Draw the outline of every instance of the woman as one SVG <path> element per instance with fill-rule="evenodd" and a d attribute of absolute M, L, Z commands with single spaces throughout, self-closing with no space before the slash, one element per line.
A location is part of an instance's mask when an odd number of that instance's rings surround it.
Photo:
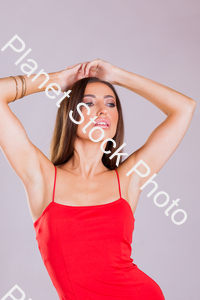
<path fill-rule="evenodd" d="M 58 110 L 55 129 L 51 145 L 51 161 L 37 147 L 30 142 L 22 125 L 10 109 L 8 104 L 14 99 L 24 95 L 23 84 L 19 77 L 14 77 L 18 84 L 18 94 L 16 98 L 16 87 L 13 78 L 4 78 L 0 80 L 0 145 L 9 162 L 24 184 L 27 193 L 30 210 L 33 221 L 39 248 L 45 265 L 61 300 L 74 299 L 94 300 L 103 299 L 162 300 L 164 296 L 158 284 L 135 265 L 131 257 L 131 247 L 134 224 L 134 216 L 140 193 L 140 187 L 155 173 L 159 171 L 175 150 L 181 141 L 191 121 L 196 104 L 194 100 L 180 93 L 154 81 L 130 72 L 126 71 L 100 59 L 71 66 L 62 71 L 49 74 L 50 79 L 41 89 L 37 88 L 45 79 L 43 74 L 32 83 L 31 79 L 36 75 L 24 76 L 27 88 L 26 95 L 44 90 L 49 83 L 57 83 L 63 92 L 72 89 L 70 97 L 63 100 Z M 112 84 L 124 87 L 144 97 L 164 112 L 168 116 L 151 134 L 143 146 L 126 158 L 118 165 L 117 160 L 118 155 L 108 158 L 123 144 L 123 118 L 119 99 Z M 134 171 L 127 177 L 126 173 L 141 159 L 148 165 L 151 171 L 147 177 L 141 177 Z M 101 129 L 92 131 L 92 138 L 98 141 L 104 131 L 104 138 L 98 142 L 94 142 L 89 134 L 90 130 L 98 125 Z M 79 102 L 86 103 L 80 109 L 84 119 L 81 124 L 81 115 L 77 112 L 76 107 Z M 146 173 L 146 168 L 142 165 L 137 169 L 142 173 Z M 72 109 L 73 119 L 80 124 L 77 124 L 69 118 L 69 113 Z M 100 147 L 101 143 L 107 139 L 113 139 L 115 143 L 108 141 Z M 94 123 L 89 121 L 96 116 Z"/>

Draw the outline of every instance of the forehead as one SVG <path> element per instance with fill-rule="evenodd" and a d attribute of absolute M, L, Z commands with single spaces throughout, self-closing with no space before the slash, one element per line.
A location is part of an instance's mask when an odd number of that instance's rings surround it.
<path fill-rule="evenodd" d="M 108 95 L 112 95 L 115 99 L 115 95 L 111 88 L 105 84 L 100 82 L 91 82 L 93 83 L 88 83 L 85 89 L 84 95 L 87 94 L 94 94 L 95 96 Z"/>

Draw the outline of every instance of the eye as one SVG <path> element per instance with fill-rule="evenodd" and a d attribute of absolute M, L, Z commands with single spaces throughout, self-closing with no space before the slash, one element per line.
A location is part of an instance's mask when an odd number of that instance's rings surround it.
<path fill-rule="evenodd" d="M 94 104 L 91 102 L 87 102 L 89 103 L 85 103 L 89 106 L 91 105 L 88 104 Z"/>
<path fill-rule="evenodd" d="M 117 106 L 113 103 L 107 103 L 112 105 L 110 106 L 109 104 L 110 107 L 114 107 Z"/>

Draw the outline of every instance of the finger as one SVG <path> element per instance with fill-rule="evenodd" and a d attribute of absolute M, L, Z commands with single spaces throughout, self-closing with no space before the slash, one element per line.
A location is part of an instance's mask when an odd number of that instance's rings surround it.
<path fill-rule="evenodd" d="M 85 77 L 85 66 L 87 65 L 87 61 L 86 63 L 83 63 L 81 67 L 82 78 L 83 77 Z"/>
<path fill-rule="evenodd" d="M 89 76 L 89 72 L 91 64 L 92 63 L 88 63 L 86 67 L 85 68 L 85 76 Z"/>
<path fill-rule="evenodd" d="M 84 78 L 85 76 L 86 78 L 86 71 L 87 65 L 91 62 L 86 62 L 83 67 Z"/>
<path fill-rule="evenodd" d="M 79 67 L 78 71 L 77 69 L 77 74 L 79 79 L 83 78 L 82 73 L 82 63 Z"/>
<path fill-rule="evenodd" d="M 92 68 L 96 68 L 97 67 L 97 63 L 96 60 L 92 60 L 94 61 L 89 62 L 86 67 L 85 70 L 85 76 L 88 76 L 91 68 L 94 67 Z"/>
<path fill-rule="evenodd" d="M 86 62 L 83 66 L 82 68 L 83 72 L 83 76 L 85 77 L 86 75 L 85 71 L 86 67 L 89 62 Z"/>

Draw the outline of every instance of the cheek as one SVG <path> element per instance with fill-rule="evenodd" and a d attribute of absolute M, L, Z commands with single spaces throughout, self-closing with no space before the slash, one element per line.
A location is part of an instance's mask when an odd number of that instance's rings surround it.
<path fill-rule="evenodd" d="M 117 125 L 119 117 L 118 112 L 113 112 L 112 118 L 113 122 L 117 128 Z"/>
<path fill-rule="evenodd" d="M 86 121 L 85 120 L 89 119 L 91 112 L 91 110 L 89 115 L 87 115 L 88 111 L 85 107 L 81 106 L 80 109 L 81 112 L 84 118 L 84 120 L 82 124 Z M 79 114 L 79 122 L 81 120 L 81 116 Z"/>
<path fill-rule="evenodd" d="M 116 113 L 113 113 L 112 118 L 113 125 L 112 130 L 113 138 L 116 133 L 117 129 L 117 128 L 119 117 L 119 116 L 118 112 L 114 112 Z"/>
<path fill-rule="evenodd" d="M 88 112 L 87 109 L 85 107 L 81 107 L 80 112 L 81 110 L 82 116 L 82 118 L 79 114 L 79 118 L 78 121 L 82 121 L 80 120 L 84 118 L 84 121 L 80 124 L 77 126 L 84 127 L 90 120 L 90 118 L 91 112 L 88 116 L 87 113 Z"/>
<path fill-rule="evenodd" d="M 91 117 L 90 115 L 92 114 L 88 115 L 87 116 L 87 111 L 86 108 L 83 112 L 82 110 L 82 113 L 84 117 L 84 121 L 80 124 L 78 125 L 77 130 L 77 135 L 80 137 L 84 137 L 88 136 L 90 129 L 94 126 L 92 125 L 93 123 L 87 126 L 87 128 L 85 128 L 86 133 L 82 131 L 85 126 L 90 122 L 91 122 L 90 117 Z M 81 119 L 81 117 L 79 117 L 79 122 Z"/>

